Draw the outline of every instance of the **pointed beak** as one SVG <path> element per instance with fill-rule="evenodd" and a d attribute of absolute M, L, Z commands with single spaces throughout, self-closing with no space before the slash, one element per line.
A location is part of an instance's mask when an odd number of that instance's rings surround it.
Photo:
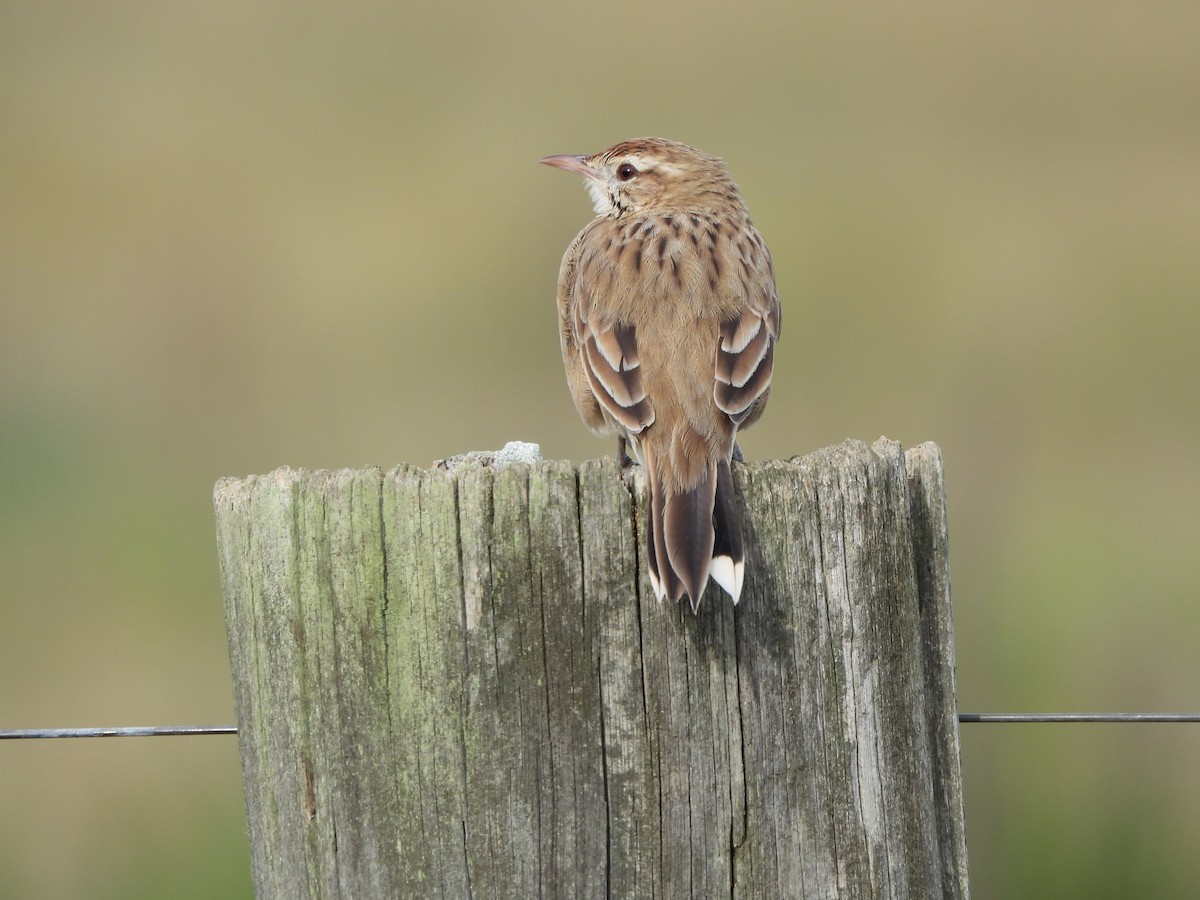
<path fill-rule="evenodd" d="M 601 177 L 598 171 L 586 163 L 588 157 L 581 155 L 553 155 L 540 158 L 540 163 L 570 172 L 576 173 L 599 181 Z"/>

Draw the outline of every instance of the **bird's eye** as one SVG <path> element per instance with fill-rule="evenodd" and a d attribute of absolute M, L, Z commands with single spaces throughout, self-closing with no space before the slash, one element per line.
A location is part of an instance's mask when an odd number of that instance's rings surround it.
<path fill-rule="evenodd" d="M 623 181 L 629 181 L 638 174 L 637 168 L 629 162 L 621 164 L 616 171 L 617 178 Z"/>

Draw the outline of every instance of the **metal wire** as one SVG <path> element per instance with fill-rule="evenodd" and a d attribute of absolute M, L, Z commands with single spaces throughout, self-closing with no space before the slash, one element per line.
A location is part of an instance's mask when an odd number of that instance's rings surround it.
<path fill-rule="evenodd" d="M 237 725 L 224 725 L 206 726 L 186 725 L 184 726 L 136 726 L 114 727 L 27 729 L 0 730 L 0 740 L 11 739 L 47 739 L 70 738 L 125 737 L 237 734 Z"/>
<path fill-rule="evenodd" d="M 961 713 L 957 719 L 962 724 L 1065 723 L 1200 723 L 1200 713 Z M 182 726 L 137 726 L 115 727 L 27 729 L 0 730 L 0 740 L 118 737 L 237 735 L 237 725 L 216 725 L 210 726 L 186 725 Z"/>
<path fill-rule="evenodd" d="M 1029 714 L 1011 713 L 965 713 L 959 715 L 959 723 L 1200 723 L 1200 713 L 1033 713 Z"/>

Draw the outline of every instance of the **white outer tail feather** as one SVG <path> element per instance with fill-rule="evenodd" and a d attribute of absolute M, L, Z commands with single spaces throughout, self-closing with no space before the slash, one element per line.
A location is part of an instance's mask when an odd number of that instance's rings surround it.
<path fill-rule="evenodd" d="M 736 606 L 739 601 L 744 578 L 744 564 L 740 562 L 736 563 L 727 554 L 713 557 L 710 567 L 710 577 L 731 596 L 733 602 Z"/>
<path fill-rule="evenodd" d="M 656 600 L 660 602 L 666 597 L 666 592 L 657 576 L 651 568 L 647 567 L 647 571 Z"/>

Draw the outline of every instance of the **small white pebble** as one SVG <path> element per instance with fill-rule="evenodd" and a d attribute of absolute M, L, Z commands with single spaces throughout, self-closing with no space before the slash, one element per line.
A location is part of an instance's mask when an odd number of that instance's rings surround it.
<path fill-rule="evenodd" d="M 540 461 L 542 457 L 539 444 L 519 441 L 510 441 L 500 450 L 495 452 L 492 462 L 492 468 L 502 468 L 508 465 L 516 463 L 532 464 Z"/>
<path fill-rule="evenodd" d="M 433 462 L 435 467 L 452 471 L 460 466 L 471 463 L 498 469 L 514 464 L 533 464 L 542 460 L 539 444 L 519 441 L 510 441 L 502 449 L 495 451 L 472 451 Z"/>

